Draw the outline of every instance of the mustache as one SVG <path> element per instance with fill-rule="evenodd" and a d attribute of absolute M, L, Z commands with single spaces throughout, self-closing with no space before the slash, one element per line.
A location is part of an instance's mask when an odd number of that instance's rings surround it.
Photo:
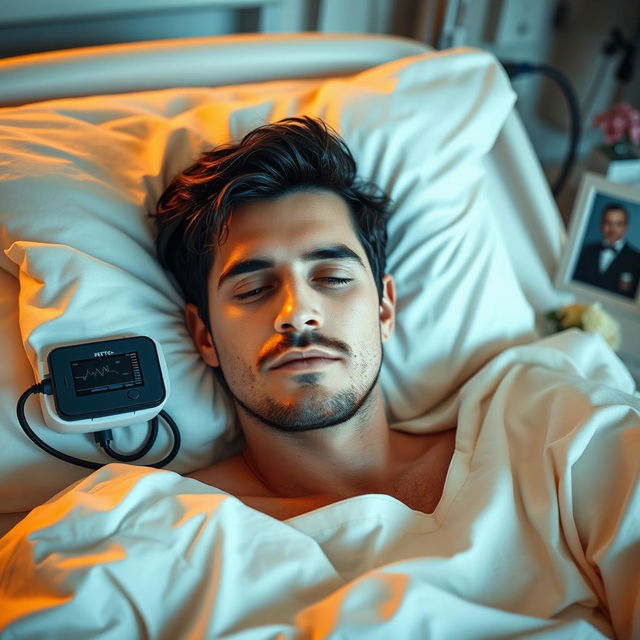
<path fill-rule="evenodd" d="M 283 335 L 280 341 L 266 352 L 260 356 L 257 363 L 259 368 L 264 367 L 267 362 L 278 357 L 287 351 L 293 348 L 302 348 L 310 346 L 317 346 L 326 347 L 344 355 L 349 357 L 352 351 L 348 344 L 339 340 L 325 336 L 316 332 L 311 333 L 288 333 Z"/>

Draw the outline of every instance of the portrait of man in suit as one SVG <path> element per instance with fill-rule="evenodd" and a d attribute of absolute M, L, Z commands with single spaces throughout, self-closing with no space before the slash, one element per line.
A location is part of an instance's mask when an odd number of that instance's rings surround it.
<path fill-rule="evenodd" d="M 621 203 L 611 202 L 603 206 L 600 221 L 601 242 L 586 244 L 582 249 L 573 276 L 574 280 L 586 283 L 628 298 L 635 299 L 640 279 L 640 252 L 628 242 L 627 237 L 629 226 L 629 213 Z"/>

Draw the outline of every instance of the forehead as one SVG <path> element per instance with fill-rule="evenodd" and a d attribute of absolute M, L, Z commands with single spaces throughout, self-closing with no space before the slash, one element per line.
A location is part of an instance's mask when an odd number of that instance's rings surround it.
<path fill-rule="evenodd" d="M 603 218 L 603 223 L 604 221 L 611 222 L 626 222 L 626 217 L 625 212 L 621 209 L 617 208 L 613 208 L 606 211 Z"/>
<path fill-rule="evenodd" d="M 216 246 L 212 274 L 219 274 L 227 264 L 236 260 L 259 256 L 269 257 L 277 262 L 295 259 L 312 249 L 320 246 L 343 244 L 349 247 L 366 263 L 366 256 L 355 231 L 347 203 L 338 195 L 330 191 L 311 190 L 295 192 L 273 200 L 251 202 L 239 207 L 230 218 L 227 237 L 221 246 Z"/>

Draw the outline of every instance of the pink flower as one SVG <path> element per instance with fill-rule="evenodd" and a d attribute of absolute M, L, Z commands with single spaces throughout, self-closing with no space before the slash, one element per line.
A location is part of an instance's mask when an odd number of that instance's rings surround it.
<path fill-rule="evenodd" d="M 607 111 L 596 114 L 593 121 L 594 126 L 598 128 L 603 132 L 604 142 L 608 145 L 612 145 L 622 140 L 627 139 L 635 144 L 640 144 L 640 111 L 636 110 L 629 103 L 623 102 L 615 104 Z"/>

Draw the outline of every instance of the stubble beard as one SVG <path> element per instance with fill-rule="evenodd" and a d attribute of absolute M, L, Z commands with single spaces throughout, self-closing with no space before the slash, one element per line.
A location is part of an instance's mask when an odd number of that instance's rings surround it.
<path fill-rule="evenodd" d="M 373 399 L 372 393 L 377 383 L 381 366 L 379 363 L 375 376 L 369 385 L 362 390 L 349 390 L 336 393 L 329 397 L 320 391 L 318 382 L 308 382 L 297 379 L 298 383 L 318 388 L 318 393 L 315 397 L 302 400 L 295 404 L 282 404 L 269 397 L 257 402 L 253 407 L 242 401 L 229 389 L 235 401 L 244 411 L 264 424 L 280 431 L 294 433 L 315 430 L 339 425 L 351 420 L 359 414 L 366 413 L 370 403 Z M 318 374 L 304 374 L 304 377 L 315 376 Z"/>
<path fill-rule="evenodd" d="M 375 397 L 373 393 L 378 381 L 382 362 L 382 342 L 380 342 L 377 367 L 373 376 L 367 381 L 352 385 L 352 388 L 332 394 L 324 391 L 320 382 L 323 374 L 317 373 L 303 373 L 295 376 L 295 380 L 300 386 L 309 387 L 307 396 L 294 403 L 279 402 L 268 396 L 254 402 L 249 402 L 238 397 L 224 375 L 222 366 L 218 368 L 218 378 L 240 408 L 262 424 L 282 432 L 294 433 L 326 428 L 339 425 L 349 421 L 358 416 L 365 418 Z M 238 385 L 251 389 L 253 386 L 248 379 L 244 383 L 240 381 Z M 362 359 L 361 365 L 365 370 L 369 359 L 367 354 Z"/>

